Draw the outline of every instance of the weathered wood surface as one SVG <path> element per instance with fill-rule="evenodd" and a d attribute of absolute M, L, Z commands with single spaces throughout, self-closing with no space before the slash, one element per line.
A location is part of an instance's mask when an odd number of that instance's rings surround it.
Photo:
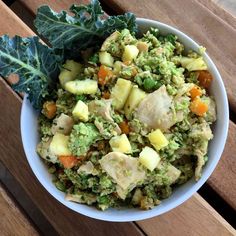
<path fill-rule="evenodd" d="M 1 235 L 4 236 L 8 236 L 12 235 L 17 236 L 23 236 L 21 235 L 28 236 L 34 236 L 39 235 L 27 218 L 24 215 L 18 207 L 14 202 L 9 196 L 8 194 L 0 184 L 0 205 L 1 219 L 0 223 Z"/>

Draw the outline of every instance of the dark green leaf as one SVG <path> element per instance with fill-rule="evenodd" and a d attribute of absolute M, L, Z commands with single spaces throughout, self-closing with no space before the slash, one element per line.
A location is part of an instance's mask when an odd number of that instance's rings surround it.
<path fill-rule="evenodd" d="M 41 6 L 38 10 L 35 22 L 36 27 L 38 32 L 46 38 L 50 42 L 53 47 L 61 49 L 70 49 L 79 51 L 86 48 L 94 46 L 103 41 L 109 35 L 116 30 L 120 30 L 126 28 L 130 30 L 131 32 L 135 32 L 137 29 L 135 17 L 132 13 L 127 13 L 123 15 L 119 16 L 111 16 L 106 18 L 98 0 L 92 0 L 90 4 L 77 6 L 78 5 L 72 5 L 70 10 L 75 16 L 70 16 L 64 10 L 59 13 L 54 12 L 50 7 L 46 6 Z"/>
<path fill-rule="evenodd" d="M 43 100 L 51 93 L 56 81 L 55 79 L 58 74 L 59 70 L 58 63 L 59 57 L 54 55 L 53 50 L 44 45 L 39 42 L 38 37 L 24 38 L 17 36 L 10 38 L 5 35 L 0 38 L 0 74 L 4 77 L 6 77 L 13 73 L 19 75 L 19 80 L 17 84 L 13 85 L 14 89 L 19 92 L 24 92 L 28 94 L 28 99 L 32 102 L 33 106 L 37 109 L 41 108 Z"/>

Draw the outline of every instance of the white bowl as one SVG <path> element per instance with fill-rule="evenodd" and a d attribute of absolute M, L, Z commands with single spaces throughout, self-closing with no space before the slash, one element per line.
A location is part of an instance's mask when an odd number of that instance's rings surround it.
<path fill-rule="evenodd" d="M 172 195 L 168 199 L 163 200 L 161 204 L 148 211 L 143 211 L 139 209 L 121 209 L 123 210 L 112 209 L 102 212 L 93 207 L 68 201 L 65 200 L 65 194 L 57 189 L 52 182 L 52 176 L 48 173 L 47 168 L 36 152 L 36 146 L 39 141 L 37 126 L 37 119 L 38 115 L 32 107 L 26 97 L 24 99 L 21 112 L 21 132 L 23 144 L 26 156 L 33 171 L 39 181 L 52 196 L 67 207 L 81 214 L 94 218 L 109 221 L 121 222 L 142 220 L 156 216 L 167 212 L 176 207 L 191 197 L 206 181 L 212 173 L 216 166 L 221 156 L 226 141 L 228 129 L 229 117 L 228 104 L 227 97 L 224 85 L 220 75 L 216 67 L 208 55 L 204 52 L 204 58 L 214 79 L 212 83 L 210 92 L 215 98 L 217 106 L 217 120 L 213 127 L 214 139 L 210 142 L 208 152 L 209 160 L 204 167 L 201 179 L 197 182 L 193 179 L 175 189 Z M 155 27 L 159 28 L 161 33 L 164 34 L 171 33 L 177 35 L 180 41 L 184 44 L 187 49 L 199 50 L 199 45 L 189 37 L 175 28 L 159 22 L 138 17 L 137 22 L 139 26 L 139 32 L 144 33 L 151 27 Z"/>

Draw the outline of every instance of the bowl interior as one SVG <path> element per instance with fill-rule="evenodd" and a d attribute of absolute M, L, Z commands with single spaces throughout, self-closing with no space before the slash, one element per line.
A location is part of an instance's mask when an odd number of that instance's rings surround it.
<path fill-rule="evenodd" d="M 215 98 L 217 106 L 217 121 L 213 127 L 214 139 L 210 142 L 208 156 L 209 156 L 209 160 L 203 170 L 202 178 L 197 182 L 193 179 L 176 189 L 170 198 L 163 200 L 162 204 L 149 211 L 142 211 L 138 209 L 124 209 L 120 210 L 114 209 L 110 209 L 104 212 L 97 210 L 96 208 L 72 202 L 66 201 L 64 193 L 57 189 L 52 182 L 52 177 L 48 172 L 46 167 L 43 162 L 36 153 L 36 146 L 39 141 L 37 126 L 37 119 L 38 113 L 34 110 L 29 102 L 25 97 L 23 102 L 21 116 L 21 130 L 22 140 L 26 156 L 33 171 L 39 181 L 47 190 L 50 194 L 63 204 L 73 210 L 84 215 L 94 218 L 109 221 L 117 221 L 121 222 L 139 220 L 145 219 L 159 215 L 168 211 L 181 204 L 196 192 L 210 176 L 219 160 L 223 150 L 227 136 L 228 126 L 228 105 L 226 92 L 222 80 L 218 71 L 214 64 L 207 54 L 204 52 L 204 58 L 210 71 L 214 78 L 211 88 L 211 93 Z M 178 30 L 174 28 L 156 21 L 139 18 L 138 17 L 137 22 L 139 26 L 139 32 L 142 33 L 146 32 L 151 27 L 156 27 L 160 29 L 161 34 L 173 33 L 178 36 L 180 41 L 184 44 L 187 50 L 192 49 L 198 51 L 200 46 L 190 38 Z"/>

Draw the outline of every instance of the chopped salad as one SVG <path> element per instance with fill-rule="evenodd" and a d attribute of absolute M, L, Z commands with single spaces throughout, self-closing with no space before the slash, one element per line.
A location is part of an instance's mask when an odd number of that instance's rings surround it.
<path fill-rule="evenodd" d="M 161 203 L 161 200 L 169 197 L 175 187 L 184 183 L 194 176 L 197 182 L 200 178 L 203 167 L 207 161 L 207 154 L 208 142 L 214 137 L 210 126 L 216 119 L 216 109 L 214 99 L 208 93 L 212 78 L 200 53 L 190 51 L 184 53 L 184 46 L 175 35 L 161 35 L 158 29 L 151 28 L 141 38 L 137 38 L 127 29 L 114 32 L 108 36 L 97 51 L 86 50 L 81 61 L 66 60 L 59 73 L 59 83 L 56 90 L 56 99 L 44 102 L 42 111 L 39 118 L 40 142 L 37 147 L 37 151 L 47 164 L 50 172 L 54 175 L 54 181 L 57 188 L 65 193 L 67 200 L 95 206 L 102 210 L 112 207 L 138 207 L 142 209 L 150 209 Z"/>

